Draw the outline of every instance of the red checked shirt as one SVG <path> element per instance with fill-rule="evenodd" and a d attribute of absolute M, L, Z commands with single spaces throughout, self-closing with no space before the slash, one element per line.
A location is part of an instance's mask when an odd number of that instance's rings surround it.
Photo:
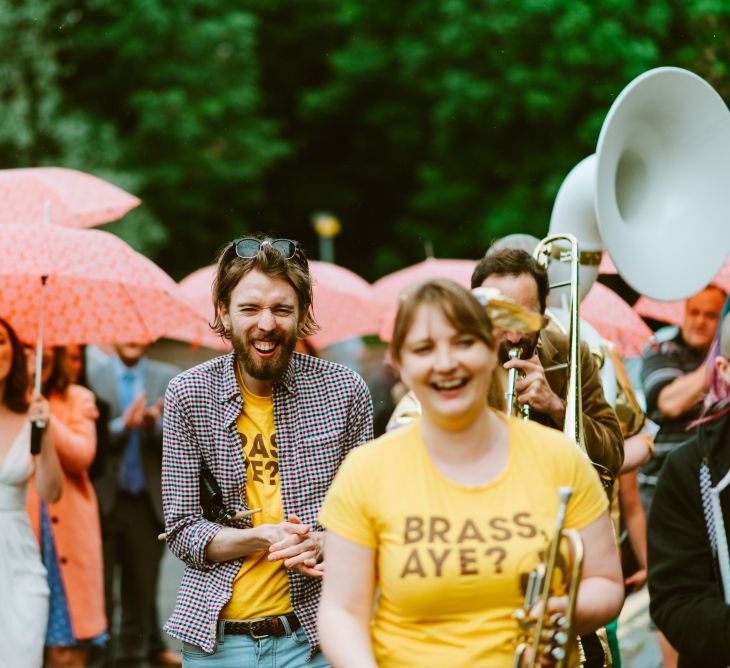
<path fill-rule="evenodd" d="M 235 423 L 244 406 L 235 374 L 235 362 L 233 352 L 193 368 L 172 379 L 165 397 L 162 480 L 162 492 L 168 547 L 186 566 L 173 613 L 164 628 L 169 634 L 212 653 L 215 648 L 218 616 L 232 594 L 232 583 L 241 566 L 241 559 L 214 564 L 205 558 L 206 547 L 223 526 L 202 518 L 199 495 L 199 472 L 205 464 L 220 485 L 226 510 L 240 511 L 247 509 L 245 489 L 246 477 L 245 462 Z M 371 396 L 363 379 L 347 367 L 295 352 L 285 374 L 273 387 L 274 414 L 284 516 L 295 513 L 303 522 L 322 530 L 316 521 L 322 502 L 340 464 L 351 449 L 373 438 L 373 413 Z M 288 570 L 292 607 L 308 637 L 313 652 L 317 648 L 316 618 L 321 582 Z M 232 524 L 242 528 L 251 526 L 249 518 Z"/>

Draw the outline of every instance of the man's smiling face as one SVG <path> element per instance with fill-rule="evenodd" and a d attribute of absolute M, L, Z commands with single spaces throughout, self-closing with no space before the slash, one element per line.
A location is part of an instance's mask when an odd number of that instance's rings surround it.
<path fill-rule="evenodd" d="M 243 276 L 233 291 L 228 307 L 221 305 L 221 319 L 231 333 L 231 341 L 237 356 L 244 381 L 249 389 L 256 394 L 268 394 L 273 384 L 284 372 L 287 367 L 296 343 L 300 325 L 300 309 L 296 291 L 287 281 L 281 278 L 273 278 L 255 269 Z"/>

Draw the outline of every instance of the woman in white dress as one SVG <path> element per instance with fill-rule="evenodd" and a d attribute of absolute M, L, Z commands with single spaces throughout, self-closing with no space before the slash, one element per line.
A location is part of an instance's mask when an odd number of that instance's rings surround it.
<path fill-rule="evenodd" d="M 57 502 L 62 490 L 62 472 L 53 444 L 54 427 L 46 399 L 39 395 L 28 401 L 28 378 L 25 354 L 15 334 L 7 322 L 0 319 L 0 665 L 4 668 L 40 668 L 43 660 L 43 649 L 48 611 L 48 586 L 37 543 L 30 529 L 25 500 L 28 481 L 35 472 L 34 483 L 40 497 L 49 503 Z M 47 425 L 42 437 L 40 454 L 34 457 L 30 453 L 31 421 L 43 420 Z"/>

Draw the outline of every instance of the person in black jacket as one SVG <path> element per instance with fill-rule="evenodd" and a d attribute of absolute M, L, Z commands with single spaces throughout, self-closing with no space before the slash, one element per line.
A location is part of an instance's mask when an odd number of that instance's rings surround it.
<path fill-rule="evenodd" d="M 720 339 L 711 352 L 712 373 L 704 417 L 697 421 L 688 441 L 670 453 L 660 474 L 649 516 L 648 537 L 650 612 L 653 620 L 679 654 L 679 666 L 725 667 L 730 665 L 730 602 L 730 580 L 723 585 L 720 564 L 723 558 L 727 561 L 726 536 L 730 535 L 730 486 L 719 495 L 722 518 L 712 514 L 711 489 L 726 478 L 730 469 L 730 316 L 726 315 L 722 325 Z"/>

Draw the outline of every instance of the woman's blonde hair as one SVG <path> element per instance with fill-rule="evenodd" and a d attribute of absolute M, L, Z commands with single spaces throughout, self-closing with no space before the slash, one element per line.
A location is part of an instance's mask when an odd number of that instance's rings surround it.
<path fill-rule="evenodd" d="M 492 352 L 497 347 L 491 323 L 484 308 L 470 292 L 455 282 L 445 279 L 433 279 L 420 284 L 409 290 L 401 298 L 389 347 L 390 356 L 398 364 L 401 360 L 402 347 L 415 319 L 419 307 L 425 304 L 437 306 L 446 319 L 457 331 L 469 334 L 482 341 Z M 490 382 L 488 405 L 503 411 L 504 397 L 496 367 Z"/>

